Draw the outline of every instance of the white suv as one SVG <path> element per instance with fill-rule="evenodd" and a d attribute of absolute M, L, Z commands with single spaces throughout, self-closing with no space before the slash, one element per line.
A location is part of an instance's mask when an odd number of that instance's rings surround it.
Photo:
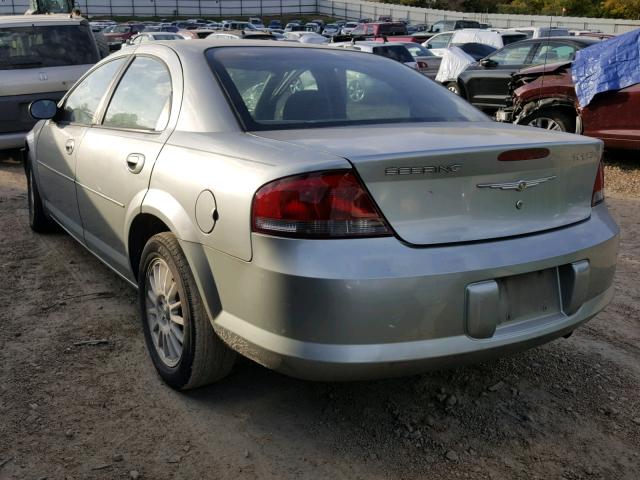
<path fill-rule="evenodd" d="M 28 108 L 31 102 L 40 99 L 59 100 L 70 87 L 100 58 L 98 50 L 88 22 L 80 18 L 71 18 L 67 15 L 22 15 L 18 16 L 0 16 L 0 150 L 19 148 L 23 146 L 26 133 L 31 130 L 35 122 L 29 115 Z"/>

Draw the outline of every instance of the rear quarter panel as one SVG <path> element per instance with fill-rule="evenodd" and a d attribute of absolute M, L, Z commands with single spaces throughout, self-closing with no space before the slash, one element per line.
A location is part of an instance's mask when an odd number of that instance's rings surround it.
<path fill-rule="evenodd" d="M 597 95 L 588 106 L 581 110 L 585 135 L 602 139 L 607 147 L 614 148 L 634 149 L 640 147 L 640 100 L 640 85 L 634 85 L 621 90 L 602 93 Z"/>
<path fill-rule="evenodd" d="M 197 133 L 175 132 L 155 163 L 149 191 L 142 207 L 143 212 L 156 214 L 172 229 L 179 239 L 203 244 L 229 255 L 248 261 L 252 259 L 251 234 L 251 209 L 254 193 L 265 183 L 289 175 L 310 171 L 329 169 L 350 168 L 350 164 L 344 159 L 275 140 L 262 139 L 244 132 L 212 133 Z M 206 189 L 213 193 L 218 214 L 213 231 L 206 233 L 199 228 L 195 215 L 198 196 Z"/>

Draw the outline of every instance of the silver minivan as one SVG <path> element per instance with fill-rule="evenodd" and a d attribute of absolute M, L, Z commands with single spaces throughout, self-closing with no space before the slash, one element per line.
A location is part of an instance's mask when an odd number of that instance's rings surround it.
<path fill-rule="evenodd" d="M 25 137 L 35 123 L 27 111 L 30 103 L 39 99 L 59 100 L 72 85 L 94 64 L 100 59 L 97 47 L 88 22 L 81 18 L 71 18 L 67 15 L 21 15 L 17 16 L 0 16 L 0 111 L 0 150 L 19 148 L 23 146 Z"/>

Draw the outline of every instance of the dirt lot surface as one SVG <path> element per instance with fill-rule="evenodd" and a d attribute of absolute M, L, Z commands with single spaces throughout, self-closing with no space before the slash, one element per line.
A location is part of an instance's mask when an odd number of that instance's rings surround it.
<path fill-rule="evenodd" d="M 231 376 L 216 385 L 182 395 L 162 385 L 146 353 L 133 290 L 65 234 L 35 235 L 28 229 L 26 205 L 26 185 L 20 164 L 0 159 L 0 400 L 0 479 L 105 479 L 128 478 L 169 479 L 272 479 L 494 478 L 638 479 L 640 475 L 640 197 L 633 183 L 640 171 L 627 161 L 608 168 L 613 180 L 607 202 L 623 230 L 614 302 L 601 314 L 569 338 L 515 356 L 479 365 L 400 379 L 361 383 L 310 383 L 281 376 L 247 360 L 240 361 Z M 105 338 L 106 344 L 93 345 L 77 343 Z"/>

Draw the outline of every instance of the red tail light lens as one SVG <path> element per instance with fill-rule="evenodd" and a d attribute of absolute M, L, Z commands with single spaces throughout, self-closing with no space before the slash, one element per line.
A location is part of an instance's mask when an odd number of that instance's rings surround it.
<path fill-rule="evenodd" d="M 418 61 L 417 63 L 418 69 L 427 69 L 429 68 L 427 63 L 424 61 Z"/>
<path fill-rule="evenodd" d="M 604 168 L 603 163 L 604 162 L 600 161 L 597 172 L 596 178 L 594 184 L 592 196 L 592 207 L 600 203 L 604 200 Z"/>
<path fill-rule="evenodd" d="M 333 171 L 311 173 L 284 178 L 270 183 L 260 188 L 254 196 L 252 215 L 252 228 L 254 232 L 283 236 L 314 238 L 338 238 L 384 236 L 391 235 L 390 230 L 368 193 L 352 171 Z"/>

